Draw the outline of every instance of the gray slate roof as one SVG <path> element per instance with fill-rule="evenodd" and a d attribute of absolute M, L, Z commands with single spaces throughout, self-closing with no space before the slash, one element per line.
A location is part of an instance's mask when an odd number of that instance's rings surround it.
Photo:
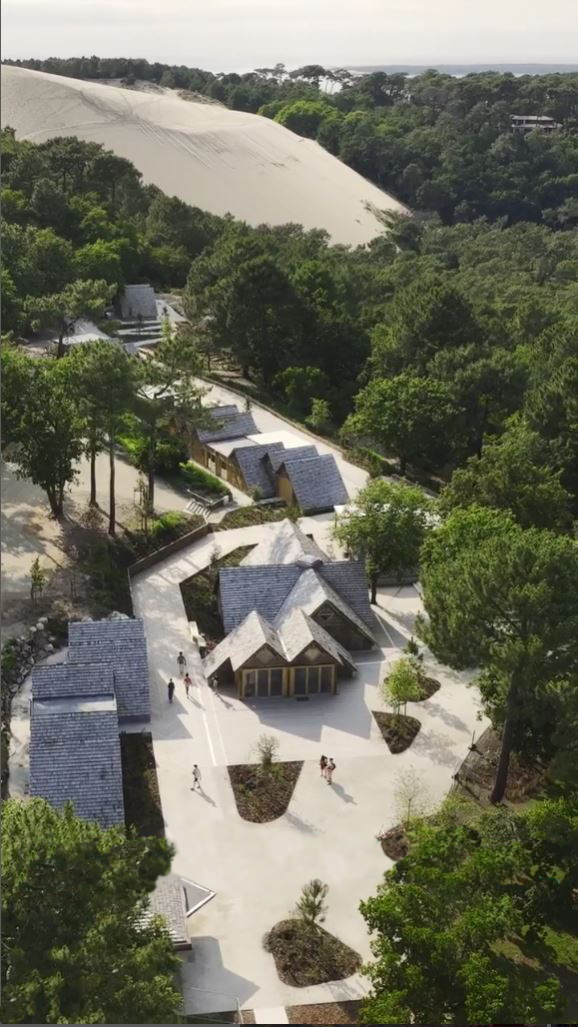
<path fill-rule="evenodd" d="M 258 429 L 250 412 L 240 412 L 236 406 L 211 407 L 208 411 L 215 420 L 215 427 L 197 429 L 197 434 L 200 441 L 207 443 L 243 437 L 258 433 Z"/>
<path fill-rule="evenodd" d="M 135 619 L 71 622 L 69 628 L 69 664 L 99 663 L 112 668 L 119 718 L 150 720 L 150 699 L 148 663 L 143 621 Z"/>
<path fill-rule="evenodd" d="M 351 606 L 346 602 L 342 598 L 316 570 L 310 569 L 303 572 L 283 604 L 278 614 L 278 621 L 295 610 L 302 610 L 307 614 L 312 615 L 328 602 L 348 620 L 355 624 L 359 631 L 371 641 L 373 637 L 367 625 Z"/>
<path fill-rule="evenodd" d="M 121 761 L 117 710 L 114 698 L 108 697 L 65 698 L 33 699 L 30 727 L 30 795 L 44 798 L 56 808 L 61 808 L 66 801 L 72 801 L 77 816 L 98 822 L 103 827 L 124 824 L 124 814 Z"/>
<path fill-rule="evenodd" d="M 283 453 L 273 453 L 270 457 L 270 461 L 273 471 L 277 471 L 282 464 L 287 459 L 294 461 L 315 458 L 318 454 L 314 445 L 307 445 L 298 447 L 288 448 L 283 447 Z"/>
<path fill-rule="evenodd" d="M 263 539 L 242 561 L 242 565 L 290 564 L 298 563 L 308 556 L 326 563 L 329 559 L 312 538 L 308 537 L 295 523 L 287 519 L 270 526 L 271 530 L 266 533 Z"/>
<path fill-rule="evenodd" d="M 206 676 L 216 673 L 229 659 L 234 672 L 245 664 L 267 644 L 277 655 L 279 664 L 291 664 L 309 645 L 314 644 L 327 654 L 328 661 L 353 670 L 354 665 L 348 653 L 329 633 L 302 610 L 295 608 L 279 616 L 272 625 L 254 610 L 202 661 Z"/>
<path fill-rule="evenodd" d="M 150 319 L 157 320 L 158 316 L 155 296 L 153 288 L 148 284 L 126 285 L 121 293 L 119 301 L 121 318 L 124 320 L 136 320 L 139 316 L 145 319 Z"/>
<path fill-rule="evenodd" d="M 252 610 L 257 611 L 266 621 L 274 622 L 302 575 L 308 575 L 307 582 L 313 576 L 320 579 L 316 584 L 316 605 L 310 589 L 307 612 L 311 614 L 325 601 L 333 601 L 325 585 L 336 593 L 340 604 L 339 609 L 355 623 L 362 622 L 360 629 L 370 636 L 374 619 L 369 603 L 367 583 L 363 567 L 352 560 L 338 563 L 328 562 L 313 569 L 296 564 L 242 565 L 237 567 L 221 568 L 219 575 L 221 606 L 225 633 L 229 632 L 243 621 Z M 346 612 L 349 606 L 351 613 Z"/>
<path fill-rule="evenodd" d="M 39 699 L 106 695 L 114 696 L 113 670 L 110 665 L 83 663 L 74 664 L 64 663 L 35 667 L 32 672 L 32 698 Z"/>
<path fill-rule="evenodd" d="M 191 942 L 187 925 L 185 891 L 181 877 L 172 873 L 159 878 L 154 890 L 150 896 L 150 908 L 142 919 L 145 923 L 150 920 L 152 915 L 159 915 L 163 917 L 174 948 L 178 950 L 191 949 Z"/>
<path fill-rule="evenodd" d="M 232 452 L 236 459 L 248 488 L 259 488 L 264 499 L 275 495 L 275 490 L 273 478 L 268 472 L 265 457 L 280 454 L 286 452 L 282 442 L 265 445 L 258 445 L 236 448 Z"/>
<path fill-rule="evenodd" d="M 298 504 L 304 513 L 327 510 L 339 505 L 346 504 L 350 499 L 333 454 L 316 455 L 310 459 L 293 459 L 289 450 L 288 454 L 279 470 L 284 469 L 292 485 Z"/>

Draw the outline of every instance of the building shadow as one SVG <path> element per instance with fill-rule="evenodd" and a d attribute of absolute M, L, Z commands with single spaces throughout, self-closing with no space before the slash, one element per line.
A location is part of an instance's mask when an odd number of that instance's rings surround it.
<path fill-rule="evenodd" d="M 196 936 L 192 939 L 192 951 L 182 953 L 180 973 L 185 1016 L 207 1014 L 214 1023 L 214 1013 L 234 1011 L 245 1004 L 258 989 L 258 985 L 251 981 L 226 969 L 223 963 L 220 945 L 216 937 Z"/>

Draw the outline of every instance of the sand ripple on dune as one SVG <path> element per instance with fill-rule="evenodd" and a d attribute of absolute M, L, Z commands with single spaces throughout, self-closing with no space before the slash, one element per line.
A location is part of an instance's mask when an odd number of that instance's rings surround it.
<path fill-rule="evenodd" d="M 323 228 L 335 242 L 355 245 L 367 243 L 382 230 L 370 208 L 403 210 L 399 203 L 334 158 L 311 140 L 305 140 L 268 119 L 212 105 L 187 101 L 172 93 L 147 93 L 2 66 L 2 124 L 14 127 L 18 138 L 40 142 L 58 135 L 72 135 L 100 143 L 134 163 L 147 183 L 153 183 L 168 194 L 220 215 L 230 213 L 252 224 L 297 222 L 308 228 Z"/>

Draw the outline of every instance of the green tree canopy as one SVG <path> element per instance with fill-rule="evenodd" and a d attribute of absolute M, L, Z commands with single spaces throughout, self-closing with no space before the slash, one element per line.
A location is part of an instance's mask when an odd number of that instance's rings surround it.
<path fill-rule="evenodd" d="M 10 458 L 15 462 L 19 476 L 29 478 L 46 492 L 52 513 L 57 518 L 62 517 L 65 491 L 77 475 L 76 464 L 82 453 L 82 423 L 75 397 L 71 392 L 64 366 L 51 360 L 35 360 L 4 343 L 1 348 L 3 446 L 10 445 Z"/>
<path fill-rule="evenodd" d="M 495 726 L 502 728 L 502 748 L 491 799 L 499 802 L 506 787 L 511 749 L 534 753 L 551 752 L 557 719 L 563 715 L 553 685 L 568 679 L 575 680 L 578 669 L 578 549 L 574 541 L 545 530 L 520 528 L 509 512 L 474 506 L 457 510 L 427 538 L 422 551 L 422 591 L 427 617 L 421 624 L 422 635 L 438 658 L 454 667 L 481 666 L 480 686 L 485 707 Z"/>
<path fill-rule="evenodd" d="M 458 441 L 455 434 L 458 422 L 458 412 L 452 400 L 450 391 L 445 384 L 406 373 L 390 379 L 373 379 L 356 397 L 356 412 L 347 419 L 344 429 L 345 434 L 373 442 L 398 458 L 401 474 L 405 473 L 408 462 L 419 467 L 448 462 Z"/>
<path fill-rule="evenodd" d="M 569 507 L 570 495 L 560 483 L 560 474 L 549 463 L 553 455 L 545 442 L 521 421 L 511 425 L 503 436 L 489 439 L 480 458 L 470 458 L 465 467 L 456 469 L 449 484 L 443 489 L 440 499 L 440 508 L 444 513 L 473 504 L 511 510 L 518 522 L 524 527 L 534 526 L 561 530 L 568 528 L 571 520 Z"/>
<path fill-rule="evenodd" d="M 3 807 L 2 882 L 2 1020 L 6 1023 L 177 1023 L 181 999 L 172 982 L 178 964 L 167 929 L 154 918 L 147 923 L 143 921 L 157 877 L 169 871 L 172 851 L 164 840 L 138 837 L 117 828 L 106 830 L 76 817 L 70 808 L 60 814 L 41 798 L 28 801 L 9 800 Z"/>
<path fill-rule="evenodd" d="M 335 522 L 334 537 L 358 558 L 363 560 L 371 583 L 371 601 L 375 604 L 378 578 L 382 575 L 400 575 L 417 568 L 421 548 L 425 538 L 432 506 L 420 488 L 390 483 L 384 480 L 375 480 L 369 482 L 358 494 L 354 502 Z"/>
<path fill-rule="evenodd" d="M 533 986 L 521 981 L 514 971 L 506 972 L 494 946 L 530 927 L 539 931 L 544 924 L 544 904 L 538 900 L 541 884 L 531 847 L 522 842 L 525 831 L 505 809 L 477 816 L 471 824 L 449 816 L 436 817 L 436 822 L 417 822 L 410 828 L 411 852 L 387 872 L 376 896 L 361 904 L 361 912 L 374 936 L 372 944 L 374 958 L 367 968 L 373 990 L 362 1011 L 363 1022 L 435 1024 L 543 1022 L 550 1016 L 561 1015 L 566 1005 L 559 979 L 552 977 Z M 555 853 L 545 840 L 544 862 L 552 871 Z"/>

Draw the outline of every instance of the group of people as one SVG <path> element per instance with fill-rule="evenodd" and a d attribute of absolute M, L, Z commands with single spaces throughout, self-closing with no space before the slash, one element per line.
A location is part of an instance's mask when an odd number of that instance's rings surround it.
<path fill-rule="evenodd" d="M 336 768 L 336 765 L 332 757 L 328 758 L 323 754 L 320 759 L 320 772 L 322 777 L 324 777 L 328 784 L 332 783 L 333 774 Z"/>
<path fill-rule="evenodd" d="M 188 699 L 190 689 L 193 683 L 188 671 L 185 671 L 187 664 L 186 658 L 181 650 L 179 652 L 177 658 L 177 664 L 180 677 L 183 678 L 186 696 Z M 170 677 L 167 685 L 169 702 L 172 704 L 175 690 L 175 683 L 172 677 Z"/>

